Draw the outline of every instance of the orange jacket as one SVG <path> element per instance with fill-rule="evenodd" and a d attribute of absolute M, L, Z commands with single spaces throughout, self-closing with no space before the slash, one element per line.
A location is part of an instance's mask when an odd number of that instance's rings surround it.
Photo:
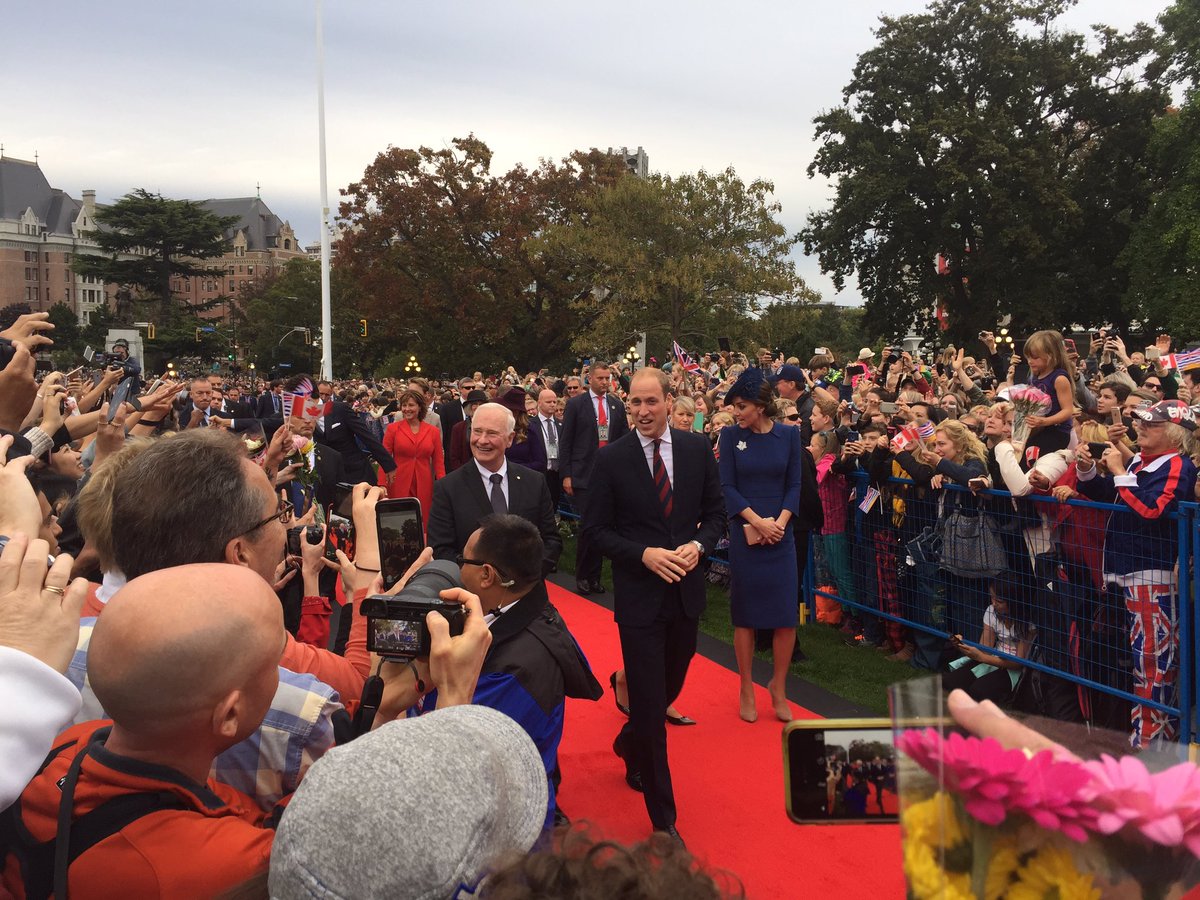
<path fill-rule="evenodd" d="M 75 820 L 111 800 L 128 794 L 164 792 L 184 807 L 153 810 L 80 854 L 68 869 L 69 894 L 75 900 L 115 897 L 214 897 L 262 872 L 268 865 L 274 833 L 252 798 L 213 780 L 202 786 L 174 769 L 115 755 L 103 747 L 111 722 L 99 721 L 74 726 L 60 735 L 55 747 L 67 744 L 30 783 L 17 803 L 3 815 L 17 814 L 35 842 L 54 841 L 62 789 L 59 785 L 77 756 L 89 747 L 74 790 L 74 816 Z M 17 898 L 25 897 L 25 884 L 16 853 L 10 850 L 3 864 L 3 887 Z"/>

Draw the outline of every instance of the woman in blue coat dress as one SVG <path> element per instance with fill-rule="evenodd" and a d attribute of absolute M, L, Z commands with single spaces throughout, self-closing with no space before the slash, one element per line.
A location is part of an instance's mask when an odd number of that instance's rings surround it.
<path fill-rule="evenodd" d="M 730 524 L 731 609 L 735 650 L 741 683 L 740 716 L 749 723 L 757 719 L 751 670 L 755 641 L 755 629 L 773 629 L 773 677 L 768 687 L 777 717 L 784 722 L 793 718 L 785 694 L 786 677 L 794 644 L 798 610 L 798 574 L 791 520 L 799 508 L 802 467 L 800 430 L 774 422 L 775 408 L 772 388 L 762 369 L 747 369 L 729 390 L 725 399 L 733 404 L 737 424 L 721 430 L 719 468 Z"/>

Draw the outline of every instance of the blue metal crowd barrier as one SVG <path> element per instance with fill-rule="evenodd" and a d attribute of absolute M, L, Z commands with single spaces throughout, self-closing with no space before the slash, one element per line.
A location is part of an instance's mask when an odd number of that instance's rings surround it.
<path fill-rule="evenodd" d="M 1042 646 L 1037 656 L 1024 659 L 977 643 L 978 630 L 963 633 L 963 643 L 1020 663 L 1022 667 L 1068 683 L 1083 697 L 1082 691 L 1094 692 L 1123 705 L 1125 716 L 1133 704 L 1179 719 L 1179 740 L 1184 743 L 1197 741 L 1196 699 L 1200 696 L 1200 642 L 1197 638 L 1194 603 L 1200 600 L 1200 503 L 1185 502 L 1167 516 L 1174 524 L 1177 545 L 1174 549 L 1178 652 L 1168 667 L 1177 689 L 1175 702 L 1164 703 L 1133 692 L 1128 658 L 1129 626 L 1126 610 L 1101 576 L 1080 561 L 1086 547 L 1052 542 L 1054 548 L 1066 550 L 1075 580 L 1058 584 L 1058 568 L 1051 577 L 1056 587 L 1077 591 L 1085 615 L 1065 614 L 1061 609 L 1033 608 L 1032 612 L 1044 620 L 1062 619 L 1073 626 L 1069 635 L 1043 625 L 1038 640 Z M 836 579 L 820 578 L 818 541 L 809 541 L 809 558 L 801 584 L 802 620 L 812 620 L 816 596 L 828 598 L 869 619 L 893 623 L 942 643 L 954 633 L 932 603 L 914 606 L 914 601 L 936 599 L 925 593 L 900 604 L 902 615 L 888 612 L 880 601 L 877 582 L 865 577 L 864 556 L 873 554 L 866 514 L 858 505 L 868 486 L 866 472 L 853 479 L 847 526 L 853 539 L 849 541 L 853 578 L 850 594 L 840 584 L 835 592 L 823 589 Z M 1065 507 L 1096 513 L 1090 548 L 1094 558 L 1101 558 L 1108 514 L 1129 507 L 1078 499 L 1059 501 L 1050 496 L 1031 494 L 1017 499 L 1024 512 L 1014 508 L 1005 525 L 1010 530 L 1009 542 L 1027 551 L 1024 528 L 1041 526 L 1041 510 L 1058 512 Z M 897 582 L 906 565 L 904 540 L 913 538 L 923 526 L 936 524 L 936 516 L 920 509 L 919 489 L 937 495 L 907 479 L 890 478 L 888 487 L 906 492 L 906 527 L 896 528 Z M 993 503 L 991 514 L 1014 499 L 1008 491 L 986 490 L 977 494 Z M 579 514 L 564 504 L 557 510 L 561 517 L 578 520 Z M 707 557 L 710 562 L 728 566 L 728 557 L 716 553 Z M 941 491 L 972 493 L 957 484 L 947 483 Z M 1044 580 L 1031 567 L 1032 585 Z M 977 613 L 987 604 L 976 600 L 972 608 Z M 886 493 L 878 502 L 892 502 Z M 938 587 L 945 588 L 947 583 L 939 577 Z"/>
<path fill-rule="evenodd" d="M 1174 523 L 1174 574 L 1177 653 L 1166 659 L 1165 682 L 1175 686 L 1175 701 L 1164 703 L 1134 692 L 1128 658 L 1130 623 L 1124 606 L 1117 606 L 1114 592 L 1104 581 L 1103 572 L 1079 563 L 1086 551 L 1101 559 L 1108 514 L 1129 507 L 1076 499 L 1061 502 L 1050 496 L 1032 495 L 1017 498 L 1024 511 L 1013 510 L 1004 526 L 1010 530 L 1009 543 L 1028 553 L 1025 529 L 1038 527 L 1043 537 L 1055 530 L 1044 528 L 1039 512 L 1059 512 L 1064 506 L 1092 512 L 1096 519 L 1090 545 L 1064 545 L 1058 540 L 1049 541 L 1046 558 L 1057 566 L 1047 586 L 1045 572 L 1035 572 L 1039 561 L 1030 553 L 1031 599 L 1044 605 L 1032 609 L 1035 619 L 1066 621 L 1071 627 L 1070 635 L 1049 629 L 1037 638 L 1059 649 L 1024 660 L 992 648 L 981 648 L 973 633 L 962 632 L 964 642 L 999 657 L 1016 660 L 1027 670 L 1037 671 L 1074 685 L 1082 698 L 1084 690 L 1178 718 L 1180 742 L 1196 741 L 1197 676 L 1200 672 L 1200 641 L 1196 640 L 1194 601 L 1200 598 L 1200 504 L 1184 502 L 1166 517 Z M 934 601 L 946 599 L 950 590 L 966 593 L 965 579 L 954 579 L 943 572 L 933 577 L 942 596 L 932 596 L 925 584 L 924 604 L 914 607 L 912 596 L 900 604 L 901 614 L 890 613 L 880 599 L 878 580 L 867 576 L 864 563 L 875 558 L 866 514 L 858 505 L 868 485 L 865 472 L 854 479 L 847 530 L 851 533 L 852 585 L 840 585 L 827 567 L 819 566 L 820 550 L 812 544 L 803 586 L 805 602 L 818 596 L 834 600 L 866 619 L 890 622 L 942 641 L 955 633 Z M 920 505 L 919 486 L 907 479 L 891 478 L 889 488 L 900 491 L 906 505 L 905 524 L 896 528 L 897 582 L 914 566 L 906 557 L 906 543 L 925 525 L 936 525 L 937 515 L 929 516 L 931 502 L 914 516 L 913 505 Z M 1013 497 L 1009 492 L 989 490 L 978 493 L 991 504 L 992 516 L 1000 504 L 1011 504 Z M 1081 606 L 1070 614 L 1045 602 L 1054 594 L 1057 604 L 1073 602 L 1062 594 L 1073 594 Z M 1075 581 L 1059 582 L 1062 569 L 1073 568 Z M 949 482 L 941 490 L 971 492 Z M 1081 657 L 1081 647 L 1090 651 L 1090 660 Z M 877 503 L 891 503 L 886 493 Z M 938 492 L 925 489 L 930 498 Z M 976 602 L 975 611 L 987 604 Z"/>

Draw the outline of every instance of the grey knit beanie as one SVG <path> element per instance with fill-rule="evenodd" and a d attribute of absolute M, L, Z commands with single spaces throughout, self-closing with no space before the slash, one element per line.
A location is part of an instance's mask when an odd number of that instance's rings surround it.
<path fill-rule="evenodd" d="M 489 867 L 502 853 L 528 851 L 539 835 L 547 814 L 548 794 L 546 770 L 531 738 L 512 719 L 490 708 L 470 705 L 435 711 L 417 718 L 393 722 L 330 752 L 311 767 L 283 815 L 271 853 L 269 895 L 277 900 L 307 898 L 447 898 L 472 894 Z"/>

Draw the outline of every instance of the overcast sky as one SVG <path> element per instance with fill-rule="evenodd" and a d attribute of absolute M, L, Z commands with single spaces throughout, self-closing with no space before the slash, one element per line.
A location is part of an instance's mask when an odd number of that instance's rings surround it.
<path fill-rule="evenodd" d="M 777 0 L 773 2 L 650 2 L 639 4 L 483 0 L 406 3 L 395 0 L 328 0 L 325 5 L 327 153 L 331 205 L 386 145 L 440 147 L 472 131 L 493 149 L 495 171 L 592 147 L 645 147 L 652 170 L 673 174 L 733 165 L 741 177 L 773 180 L 788 229 L 796 231 L 810 210 L 826 205 L 830 186 L 805 174 L 814 152 L 812 118 L 838 102 L 858 54 L 871 46 L 878 17 L 920 11 L 920 0 Z M 316 239 L 320 217 L 316 99 L 315 3 L 310 0 L 216 0 L 186 5 L 158 0 L 61 0 L 7 5 L 4 14 L 9 63 L 0 114 L 0 140 L 7 155 L 31 160 L 36 152 L 50 183 L 76 197 L 93 187 L 103 203 L 138 187 L 181 198 L 252 196 L 260 182 L 262 198 L 308 242 Z M 1101 22 L 1123 29 L 1158 16 L 1168 0 L 1081 0 L 1065 20 L 1076 30 Z M 859 302 L 852 285 L 839 295 L 816 263 L 796 251 L 799 271 L 828 301 Z"/>

